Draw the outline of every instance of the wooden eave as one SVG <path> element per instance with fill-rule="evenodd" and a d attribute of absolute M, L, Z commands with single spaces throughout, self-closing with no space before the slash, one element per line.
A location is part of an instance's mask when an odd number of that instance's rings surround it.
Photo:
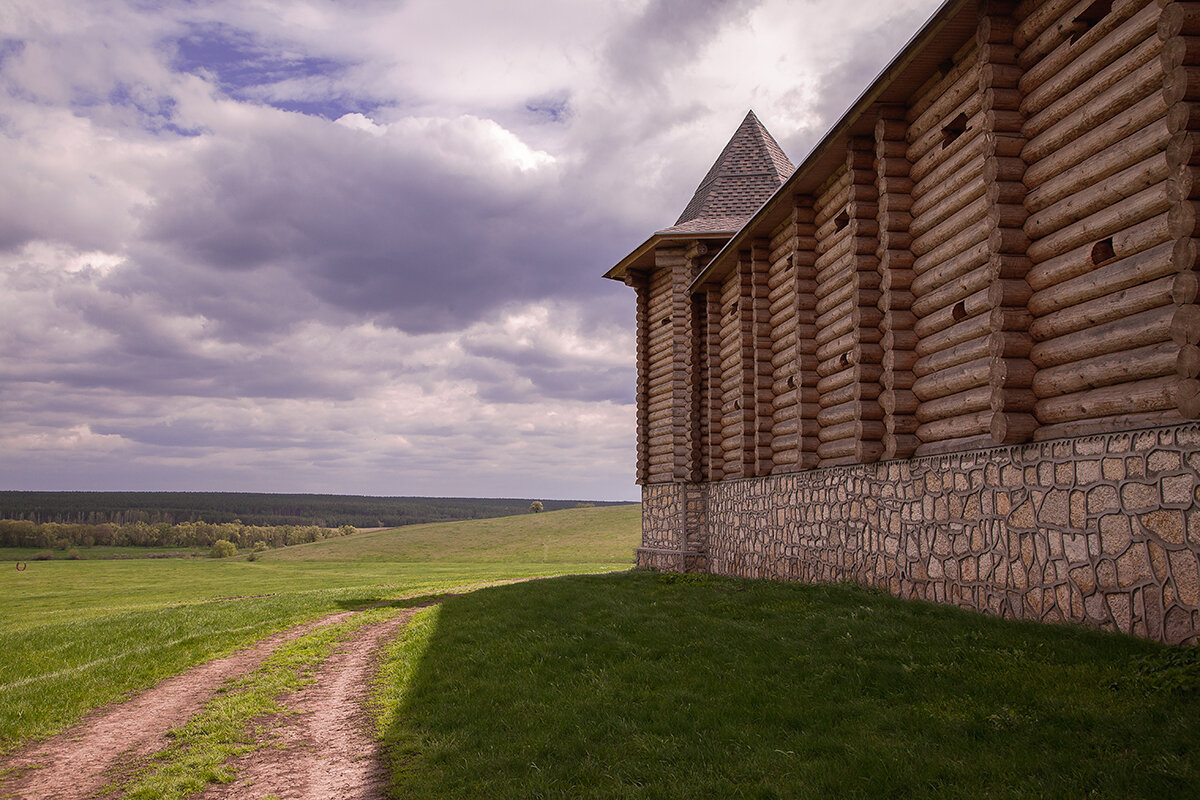
<path fill-rule="evenodd" d="M 737 231 L 689 232 L 655 233 L 623 259 L 605 273 L 603 277 L 623 282 L 628 271 L 633 270 L 650 271 L 655 265 L 655 252 L 660 245 L 683 244 L 695 241 L 711 242 L 729 240 Z"/>
<path fill-rule="evenodd" d="M 727 243 L 690 285 L 689 292 L 698 291 L 706 285 L 718 282 L 734 268 L 738 252 L 747 247 L 749 240 L 768 235 L 791 214 L 795 197 L 813 193 L 823 181 L 845 162 L 847 141 L 852 137 L 873 135 L 876 120 L 874 111 L 887 105 L 904 105 L 931 77 L 940 72 L 944 62 L 955 55 L 975 34 L 978 21 L 978 0 L 946 0 L 808 155 L 793 174 Z"/>

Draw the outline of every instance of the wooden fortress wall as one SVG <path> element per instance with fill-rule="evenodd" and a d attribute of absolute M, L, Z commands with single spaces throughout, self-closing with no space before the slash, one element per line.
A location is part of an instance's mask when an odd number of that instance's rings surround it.
<path fill-rule="evenodd" d="M 791 214 L 772 231 L 752 231 L 705 284 L 695 285 L 722 242 L 659 246 L 655 269 L 629 276 L 638 293 L 638 479 L 647 491 L 643 563 L 670 566 L 666 553 L 686 551 L 691 568 L 707 568 L 720 536 L 751 539 L 762 532 L 715 528 L 705 506 L 754 478 L 1186 423 L 1200 416 L 1200 280 L 1197 231 L 1200 193 L 1200 3 L 1159 0 L 981 2 L 976 33 L 905 104 L 873 105 L 874 134 L 849 138 L 840 165 L 807 193 L 790 196 Z M 1071 612 L 1069 590 L 1061 616 L 1134 629 L 1114 616 Z M 1200 531 L 1190 529 L 1181 546 L 1195 559 Z M 688 485 L 687 499 L 675 489 L 656 484 Z"/>

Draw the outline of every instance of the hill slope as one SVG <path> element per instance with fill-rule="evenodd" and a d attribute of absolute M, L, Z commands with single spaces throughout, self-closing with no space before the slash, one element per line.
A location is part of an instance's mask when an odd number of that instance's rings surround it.
<path fill-rule="evenodd" d="M 264 553 L 261 558 L 271 561 L 364 561 L 576 563 L 589 562 L 633 565 L 633 552 L 640 540 L 640 504 L 582 508 L 488 519 L 426 524 L 356 534 Z"/>

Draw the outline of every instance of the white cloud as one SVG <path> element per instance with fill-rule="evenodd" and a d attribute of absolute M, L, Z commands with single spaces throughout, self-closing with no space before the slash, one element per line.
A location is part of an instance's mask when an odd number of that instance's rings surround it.
<path fill-rule="evenodd" d="M 786 0 L 582 0 L 570 3 L 415 0 L 404 3 L 241 0 L 163 4 L 14 0 L 0 7 L 0 320 L 0 446 L 6 451 L 0 485 L 15 488 L 261 489 L 377 493 L 633 497 L 633 294 L 598 277 L 650 232 L 672 221 L 749 106 L 798 159 L 936 5 L 931 1 L 815 3 Z"/>

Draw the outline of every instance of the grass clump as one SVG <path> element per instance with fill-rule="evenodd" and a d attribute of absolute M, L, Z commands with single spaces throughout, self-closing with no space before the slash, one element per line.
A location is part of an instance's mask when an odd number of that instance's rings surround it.
<path fill-rule="evenodd" d="M 1167 688 L 1178 681 L 1163 675 L 1191 675 L 1195 650 L 1169 650 L 1149 642 L 1084 629 L 1009 622 L 926 603 L 906 602 L 854 586 L 809 586 L 705 577 L 629 574 L 558 579 L 491 589 L 448 600 L 390 651 L 376 702 L 396 797 L 772 798 L 1003 797 L 1007 798 L 1188 796 L 1200 782 L 1200 696 Z"/>

